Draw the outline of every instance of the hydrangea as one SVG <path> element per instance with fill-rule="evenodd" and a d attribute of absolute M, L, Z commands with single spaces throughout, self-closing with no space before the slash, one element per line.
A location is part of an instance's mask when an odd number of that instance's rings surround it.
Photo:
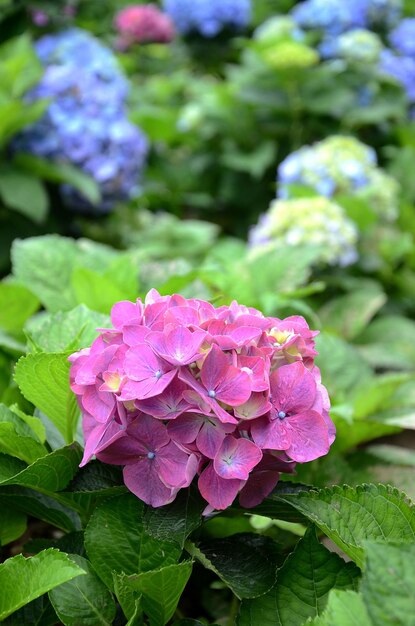
<path fill-rule="evenodd" d="M 396 28 L 389 34 L 389 40 L 392 46 L 401 54 L 405 56 L 415 57 L 415 18 L 407 18 L 402 20 Z"/>
<path fill-rule="evenodd" d="M 306 146 L 290 154 L 280 165 L 278 169 L 278 197 L 286 199 L 291 197 L 290 184 L 303 185 L 311 188 L 321 195 L 330 198 L 340 195 L 352 195 L 366 200 L 379 215 L 387 219 L 393 219 L 397 216 L 398 194 L 399 188 L 396 182 L 377 166 L 377 158 L 374 150 L 352 137 L 340 136 L 332 136 L 311 146 Z"/>
<path fill-rule="evenodd" d="M 214 37 L 220 33 L 223 29 L 229 28 L 237 30 L 245 28 L 249 24 L 251 16 L 251 0 L 163 0 L 163 4 L 166 11 L 172 19 L 177 29 L 182 35 L 186 35 L 195 32 L 200 34 L 204 37 Z"/>
<path fill-rule="evenodd" d="M 343 267 L 354 263 L 358 258 L 356 247 L 358 236 L 357 228 L 339 205 L 323 197 L 312 197 L 307 198 L 284 200 L 277 200 L 272 203 L 268 212 L 261 216 L 259 223 L 250 230 L 249 243 L 253 254 L 265 254 L 274 249 L 285 246 L 316 246 L 320 249 L 318 260 L 321 264 L 338 265 Z"/>
<path fill-rule="evenodd" d="M 325 34 L 334 36 L 355 28 L 391 28 L 400 19 L 402 0 L 307 0 L 294 7 L 292 14 L 297 23 L 304 28 L 321 30 Z"/>
<path fill-rule="evenodd" d="M 354 29 L 335 37 L 327 38 L 320 44 L 319 49 L 321 55 L 325 58 L 331 58 L 335 57 L 344 59 L 348 62 L 354 62 L 372 64 L 378 62 L 383 45 L 380 38 L 374 33 L 365 29 Z"/>
<path fill-rule="evenodd" d="M 305 40 L 305 33 L 296 23 L 292 17 L 279 15 L 268 19 L 255 29 L 253 37 L 256 40 L 269 43 L 282 40 L 291 40 L 301 42 Z"/>
<path fill-rule="evenodd" d="M 43 36 L 36 44 L 36 51 L 45 69 L 42 80 L 27 96 L 30 101 L 50 97 L 51 103 L 45 114 L 40 120 L 23 131 L 14 141 L 14 150 L 32 153 L 58 163 L 69 163 L 78 167 L 95 179 L 102 193 L 102 203 L 99 209 L 109 211 L 117 200 L 126 199 L 137 192 L 138 178 L 143 167 L 148 147 L 147 140 L 141 131 L 129 121 L 126 115 L 125 102 L 128 92 L 128 84 L 112 52 L 91 35 L 79 29 L 71 29 L 60 33 Z M 62 188 L 69 205 L 80 208 L 87 204 L 72 188 L 66 185 Z"/>
<path fill-rule="evenodd" d="M 296 463 L 307 462 L 326 454 L 335 436 L 335 429 L 328 413 L 330 402 L 318 369 L 314 364 L 316 331 L 311 331 L 303 318 L 295 316 L 284 319 L 266 317 L 257 310 L 234 303 L 216 308 L 206 301 L 179 296 L 162 296 L 152 289 L 144 300 L 116 302 L 111 313 L 112 328 L 103 330 L 90 347 L 71 355 L 71 388 L 76 395 L 82 412 L 85 449 L 82 466 L 94 456 L 106 463 L 122 465 L 125 485 L 146 503 L 156 507 L 172 502 L 180 489 L 188 487 L 196 475 L 199 491 L 208 504 L 207 511 L 227 508 L 238 494 L 242 506 L 253 507 L 269 494 L 278 481 L 280 472 L 292 472 Z"/>
<path fill-rule="evenodd" d="M 115 18 L 115 25 L 119 34 L 118 45 L 119 49 L 125 49 L 136 43 L 140 44 L 145 43 L 168 43 L 174 38 L 175 32 L 174 26 L 169 16 L 160 11 L 156 5 L 152 4 L 145 4 L 143 5 L 134 5 L 128 6 L 118 12 Z"/>
<path fill-rule="evenodd" d="M 381 55 L 379 69 L 383 73 L 394 78 L 403 88 L 410 103 L 415 103 L 415 57 L 405 56 L 399 56 L 390 50 L 384 50 Z"/>

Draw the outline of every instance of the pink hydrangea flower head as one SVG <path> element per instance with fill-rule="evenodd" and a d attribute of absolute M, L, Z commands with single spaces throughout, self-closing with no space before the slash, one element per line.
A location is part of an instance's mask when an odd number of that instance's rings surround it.
<path fill-rule="evenodd" d="M 119 34 L 118 45 L 120 49 L 125 49 L 134 44 L 153 43 L 168 43 L 173 40 L 175 33 L 175 29 L 172 21 L 168 15 L 164 13 L 154 4 L 145 4 L 141 5 L 134 5 L 128 6 L 118 12 L 115 17 L 115 26 Z"/>
<path fill-rule="evenodd" d="M 308 462 L 327 453 L 335 437 L 335 429 L 329 415 L 330 401 L 319 370 L 314 364 L 316 331 L 310 330 L 305 320 L 296 316 L 285 319 L 267 318 L 258 311 L 232 302 L 230 306 L 215 307 L 210 303 L 177 295 L 162 296 L 152 289 L 143 300 L 116 302 L 111 313 L 112 328 L 102 330 L 92 345 L 71 355 L 70 383 L 82 412 L 85 449 L 82 466 L 95 456 L 103 462 L 123 465 L 125 485 L 150 506 L 162 506 L 172 501 L 180 489 L 188 487 L 197 474 L 199 491 L 208 503 L 207 511 L 229 507 L 238 494 L 243 507 L 255 506 L 275 488 L 281 472 L 291 473 L 296 463 Z"/>

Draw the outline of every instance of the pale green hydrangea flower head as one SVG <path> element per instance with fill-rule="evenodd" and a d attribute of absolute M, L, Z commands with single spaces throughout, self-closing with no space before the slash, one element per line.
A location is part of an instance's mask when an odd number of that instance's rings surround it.
<path fill-rule="evenodd" d="M 324 197 L 305 198 L 273 201 L 267 213 L 263 215 L 257 225 L 252 228 L 249 237 L 249 243 L 252 256 L 266 253 L 272 250 L 287 246 L 316 246 L 321 250 L 318 260 L 322 265 L 328 265 L 344 267 L 355 262 L 358 257 L 356 249 L 358 234 L 356 226 L 346 215 L 342 207 Z"/>

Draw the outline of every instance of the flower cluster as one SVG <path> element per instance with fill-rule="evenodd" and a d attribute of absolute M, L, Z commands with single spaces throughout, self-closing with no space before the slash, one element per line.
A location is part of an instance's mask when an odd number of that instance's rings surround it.
<path fill-rule="evenodd" d="M 355 262 L 358 257 L 356 249 L 358 234 L 356 227 L 352 221 L 348 219 L 342 207 L 324 197 L 311 197 L 307 198 L 284 200 L 277 200 L 272 203 L 268 212 L 262 215 L 257 225 L 252 228 L 249 235 L 249 242 L 253 255 L 262 254 L 286 246 L 317 246 L 319 250 L 318 261 L 323 264 L 346 266 Z"/>
<path fill-rule="evenodd" d="M 187 35 L 193 33 L 197 33 L 207 38 L 216 36 L 223 30 L 229 28 L 235 30 L 239 30 L 244 28 L 249 24 L 251 16 L 251 0 L 163 0 L 163 4 L 166 11 L 173 21 L 178 31 L 183 35 Z"/>
<path fill-rule="evenodd" d="M 129 5 L 118 12 L 115 18 L 115 26 L 119 34 L 118 44 L 118 48 L 122 50 L 129 48 L 132 44 L 155 43 L 168 43 L 173 40 L 175 33 L 174 25 L 169 16 L 159 10 L 155 4 Z"/>
<path fill-rule="evenodd" d="M 113 53 L 87 32 L 77 29 L 71 29 L 60 33 L 43 36 L 36 44 L 36 51 L 45 69 L 42 80 L 27 96 L 30 102 L 49 97 L 52 101 L 45 114 L 40 120 L 23 131 L 14 141 L 14 150 L 31 153 L 58 163 L 69 163 L 78 167 L 96 180 L 102 195 L 101 211 L 109 211 L 115 201 L 130 197 L 137 192 L 138 178 L 143 167 L 147 151 L 147 140 L 140 130 L 127 119 L 125 105 L 128 89 L 128 84 L 118 65 Z M 80 209 L 86 204 L 70 186 L 64 186 L 63 191 L 69 205 Z"/>
<path fill-rule="evenodd" d="M 335 36 L 352 29 L 361 28 L 381 28 L 379 29 L 390 28 L 399 20 L 401 12 L 401 0 L 306 0 L 293 8 L 292 14 L 297 23 L 303 28 L 320 30 L 323 36 Z"/>
<path fill-rule="evenodd" d="M 389 40 L 394 50 L 384 50 L 381 56 L 380 67 L 381 72 L 393 77 L 401 84 L 405 91 L 408 99 L 411 104 L 415 103 L 415 18 L 408 18 L 401 21 L 399 25 L 390 33 Z"/>
<path fill-rule="evenodd" d="M 358 63 L 373 64 L 378 62 L 383 46 L 381 39 L 377 34 L 365 29 L 354 29 L 341 34 L 337 37 L 326 38 L 319 46 L 319 52 L 323 58 L 340 58 L 349 63 Z"/>
<path fill-rule="evenodd" d="M 71 355 L 71 387 L 77 396 L 82 412 L 86 444 L 82 466 L 94 455 L 104 462 L 124 466 L 124 480 L 127 487 L 148 504 L 157 507 L 173 501 L 179 489 L 189 486 L 197 474 L 199 491 L 209 504 L 207 510 L 228 508 L 239 492 L 240 503 L 247 507 L 256 505 L 271 491 L 278 481 L 280 472 L 292 472 L 295 462 L 307 462 L 326 454 L 336 434 L 328 413 L 330 402 L 315 362 L 314 336 L 304 319 L 296 316 L 283 319 L 267 317 L 257 310 L 237 304 L 215 308 L 211 303 L 178 295 L 162 296 L 152 289 L 143 302 L 122 301 L 114 305 L 111 315 L 113 329 L 103 329 L 91 347 Z"/>
<path fill-rule="evenodd" d="M 291 197 L 290 185 L 303 185 L 311 188 L 323 196 L 331 198 L 341 195 L 352 195 L 366 201 L 378 215 L 388 220 L 392 220 L 396 217 L 398 209 L 398 183 L 377 166 L 377 158 L 374 150 L 352 137 L 340 136 L 332 136 L 311 146 L 306 146 L 290 154 L 280 165 L 278 169 L 278 197 L 287 199 Z"/>

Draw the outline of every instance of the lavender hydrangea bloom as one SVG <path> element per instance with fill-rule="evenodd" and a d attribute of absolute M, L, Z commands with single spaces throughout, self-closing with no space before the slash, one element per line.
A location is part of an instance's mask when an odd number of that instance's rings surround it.
<path fill-rule="evenodd" d="M 196 32 L 207 38 L 216 36 L 225 28 L 231 28 L 237 30 L 245 28 L 250 23 L 251 11 L 251 0 L 164 0 L 163 4 L 166 12 L 172 19 L 179 33 L 186 35 L 193 32 Z"/>
<path fill-rule="evenodd" d="M 91 35 L 79 29 L 71 29 L 60 33 L 44 36 L 36 43 L 36 51 L 45 69 L 42 80 L 27 96 L 31 102 L 43 98 L 51 98 L 51 103 L 45 114 L 40 120 L 23 131 L 14 141 L 14 150 L 30 153 L 57 162 L 75 165 L 94 178 L 98 184 L 102 195 L 102 204 L 96 210 L 105 212 L 110 210 L 116 201 L 129 198 L 137 192 L 139 175 L 143 167 L 148 147 L 147 139 L 139 129 L 128 121 L 125 109 L 125 102 L 128 92 L 128 83 L 121 71 L 113 54 Z M 70 185 L 63 185 L 62 192 L 69 207 L 79 209 L 92 208 Z"/>
<path fill-rule="evenodd" d="M 326 35 L 336 36 L 351 29 L 360 28 L 391 28 L 400 19 L 402 0 L 307 0 L 293 8 L 292 14 L 297 23 L 302 27 L 309 29 L 319 29 Z"/>
<path fill-rule="evenodd" d="M 393 220 L 397 214 L 397 201 L 398 190 L 397 183 L 381 169 L 377 165 L 377 158 L 374 150 L 352 137 L 340 136 L 333 136 L 311 146 L 305 146 L 299 150 L 292 153 L 281 163 L 278 169 L 278 197 L 282 199 L 288 199 L 292 197 L 290 185 L 303 185 L 311 188 L 319 194 L 328 198 L 333 198 L 343 194 L 356 196 L 369 203 L 376 212 L 383 218 L 387 220 Z"/>
<path fill-rule="evenodd" d="M 389 40 L 392 46 L 401 54 L 405 56 L 415 57 L 415 18 L 408 18 L 402 20 L 396 28 L 389 34 Z"/>
<path fill-rule="evenodd" d="M 363 63 L 372 64 L 378 62 L 383 45 L 379 37 L 374 33 L 365 29 L 354 29 L 335 37 L 328 37 L 323 40 L 319 47 L 319 52 L 323 58 L 340 58 L 345 60 L 350 63 Z"/>
<path fill-rule="evenodd" d="M 410 103 L 415 103 L 415 58 L 408 56 L 399 56 L 395 54 L 390 50 L 384 50 L 381 55 L 380 62 L 380 71 L 394 78 L 402 85 L 406 92 L 407 97 Z"/>

